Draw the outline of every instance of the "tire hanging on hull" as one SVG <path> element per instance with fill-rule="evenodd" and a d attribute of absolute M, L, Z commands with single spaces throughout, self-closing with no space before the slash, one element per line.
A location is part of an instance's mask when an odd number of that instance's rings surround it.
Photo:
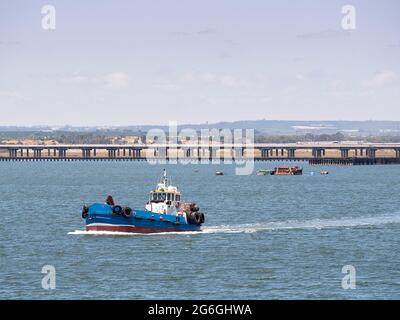
<path fill-rule="evenodd" d="M 134 214 L 134 213 L 130 207 L 124 207 L 122 210 L 122 216 L 127 219 L 130 219 Z"/>

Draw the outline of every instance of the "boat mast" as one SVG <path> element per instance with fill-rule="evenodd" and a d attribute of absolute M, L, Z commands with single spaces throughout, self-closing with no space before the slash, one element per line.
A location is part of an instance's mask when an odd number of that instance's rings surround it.
<path fill-rule="evenodd" d="M 162 182 L 164 186 L 165 189 L 167 186 L 167 181 L 168 183 L 167 179 L 168 181 L 167 176 L 166 169 L 164 169 L 163 174 Z"/>

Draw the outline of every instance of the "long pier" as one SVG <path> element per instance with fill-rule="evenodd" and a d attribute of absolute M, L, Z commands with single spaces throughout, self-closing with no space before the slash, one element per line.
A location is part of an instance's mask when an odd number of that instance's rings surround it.
<path fill-rule="evenodd" d="M 263 144 L 259 143 L 248 145 L 220 144 L 209 145 L 193 144 L 153 144 L 117 145 L 113 144 L 107 145 L 103 144 L 49 145 L 0 145 L 0 161 L 104 161 L 109 160 L 132 161 L 142 161 L 152 159 L 164 159 L 168 161 L 180 159 L 191 160 L 240 160 L 253 159 L 257 161 L 307 161 L 311 164 L 318 165 L 363 165 L 386 164 L 400 164 L 400 144 L 341 143 L 328 143 L 270 144 Z"/>

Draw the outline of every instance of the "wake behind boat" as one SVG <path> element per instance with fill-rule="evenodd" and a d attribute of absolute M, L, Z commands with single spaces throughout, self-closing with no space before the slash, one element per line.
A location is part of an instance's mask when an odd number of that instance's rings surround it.
<path fill-rule="evenodd" d="M 181 194 L 175 186 L 170 185 L 167 177 L 166 170 L 156 188 L 150 192 L 149 200 L 145 205 L 144 210 L 133 210 L 129 207 L 122 207 L 119 205 L 115 205 L 111 196 L 108 197 L 105 204 L 99 203 L 95 203 L 89 206 L 84 206 L 82 212 L 82 218 L 85 219 L 87 231 L 108 231 L 121 232 L 144 233 L 172 232 L 187 231 L 200 231 L 200 226 L 204 223 L 205 219 L 204 214 L 199 211 L 199 207 L 194 203 L 181 202 Z"/>

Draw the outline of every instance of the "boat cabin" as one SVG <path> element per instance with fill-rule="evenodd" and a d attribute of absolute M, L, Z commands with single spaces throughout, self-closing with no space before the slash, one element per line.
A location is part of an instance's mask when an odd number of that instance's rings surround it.
<path fill-rule="evenodd" d="M 176 187 L 171 185 L 166 175 L 166 171 L 164 169 L 164 173 L 161 179 L 161 181 L 157 184 L 156 188 L 151 191 L 149 196 L 149 200 L 145 206 L 145 210 L 158 213 L 165 214 L 176 214 L 178 208 L 180 204 L 181 198 L 181 194 Z"/>
<path fill-rule="evenodd" d="M 175 190 L 169 190 L 169 188 L 166 190 L 162 189 L 158 190 L 154 190 L 150 192 L 150 196 L 149 201 L 153 203 L 166 202 L 164 201 L 171 202 L 179 202 L 181 197 L 180 193 Z"/>

